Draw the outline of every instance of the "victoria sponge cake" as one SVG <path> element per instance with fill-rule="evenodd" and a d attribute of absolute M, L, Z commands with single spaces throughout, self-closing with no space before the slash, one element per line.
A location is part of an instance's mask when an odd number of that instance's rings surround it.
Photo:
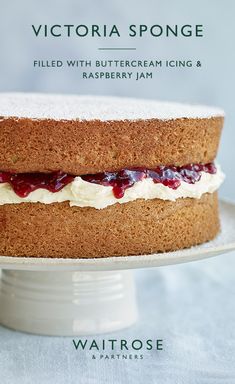
<path fill-rule="evenodd" d="M 219 165 L 215 162 L 223 123 L 223 111 L 217 108 L 137 99 L 112 97 L 17 93 L 1 93 L 0 101 L 0 255 L 7 256 L 75 258 L 87 258 L 145 254 L 172 251 L 202 243 L 212 239 L 218 234 L 220 228 L 218 210 L 217 191 L 224 177 Z"/>

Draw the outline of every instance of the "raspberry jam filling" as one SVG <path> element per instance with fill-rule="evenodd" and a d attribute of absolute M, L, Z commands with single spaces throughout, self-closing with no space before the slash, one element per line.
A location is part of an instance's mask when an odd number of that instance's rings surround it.
<path fill-rule="evenodd" d="M 176 189 L 180 186 L 182 181 L 190 184 L 194 184 L 200 180 L 202 172 L 213 174 L 215 174 L 217 170 L 213 162 L 206 164 L 190 164 L 183 166 L 159 166 L 153 169 L 141 168 L 124 169 L 114 172 L 106 172 L 94 174 L 82 175 L 81 177 L 84 181 L 105 186 L 112 186 L 114 196 L 118 199 L 122 198 L 125 194 L 125 190 L 131 187 L 137 182 L 148 178 L 152 179 L 155 184 L 160 183 L 172 189 Z M 55 193 L 61 190 L 68 184 L 72 182 L 76 176 L 65 173 L 61 171 L 49 173 L 20 173 L 0 172 L 0 183 L 9 183 L 17 195 L 22 198 L 26 197 L 32 192 L 40 188 L 46 189 L 51 192 Z"/>
<path fill-rule="evenodd" d="M 54 193 L 59 191 L 68 184 L 74 180 L 75 176 L 70 175 L 59 171 L 60 172 L 44 173 L 20 173 L 0 172 L 0 183 L 9 183 L 15 192 L 19 197 L 24 198 L 28 196 L 32 192 L 40 188 L 46 189 L 49 191 Z"/>
<path fill-rule="evenodd" d="M 160 183 L 172 189 L 177 189 L 181 185 L 181 181 L 191 184 L 193 184 L 200 180 L 201 176 L 201 172 L 207 172 L 205 173 L 215 174 L 217 170 L 213 162 L 206 164 L 190 164 L 181 167 L 177 166 L 159 166 L 153 169 L 141 168 L 125 169 L 115 172 L 106 172 L 95 174 L 81 176 L 82 179 L 89 182 L 106 186 L 112 186 L 114 196 L 118 199 L 122 198 L 125 194 L 125 190 L 133 186 L 137 182 L 147 178 L 151 178 L 155 184 Z"/>

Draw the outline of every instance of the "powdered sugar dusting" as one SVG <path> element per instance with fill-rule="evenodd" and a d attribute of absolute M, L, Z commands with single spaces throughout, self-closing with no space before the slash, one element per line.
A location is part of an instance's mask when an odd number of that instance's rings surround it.
<path fill-rule="evenodd" d="M 180 118 L 208 118 L 225 115 L 222 109 L 198 105 L 190 105 L 177 103 L 119 97 L 101 96 L 75 95 L 64 95 L 33 93 L 0 93 L 0 115 L 2 119 L 11 117 L 38 119 L 69 120 L 100 120 L 102 121 L 151 119 L 170 120 Z"/>

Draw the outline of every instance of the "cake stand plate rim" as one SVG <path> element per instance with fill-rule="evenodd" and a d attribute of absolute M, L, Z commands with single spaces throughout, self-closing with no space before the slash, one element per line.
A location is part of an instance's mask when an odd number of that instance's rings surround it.
<path fill-rule="evenodd" d="M 18 257 L 0 256 L 0 268 L 5 269 L 28 270 L 46 270 L 95 271 L 135 269 L 139 268 L 156 267 L 200 260 L 235 250 L 235 203 L 224 199 L 220 201 L 220 214 L 222 231 L 215 240 L 197 246 L 172 252 L 133 256 L 124 256 L 100 258 L 75 259 L 63 258 L 47 258 L 25 257 Z"/>

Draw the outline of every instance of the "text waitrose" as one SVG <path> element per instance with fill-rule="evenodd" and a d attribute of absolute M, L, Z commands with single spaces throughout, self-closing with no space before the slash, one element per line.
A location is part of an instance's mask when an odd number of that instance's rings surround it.
<path fill-rule="evenodd" d="M 89 25 L 81 24 L 77 25 L 69 24 L 55 24 L 51 25 L 45 24 L 41 24 L 37 25 L 32 25 L 33 34 L 37 37 L 82 37 L 120 37 L 123 35 L 131 37 L 141 37 L 148 36 L 157 38 L 162 37 L 203 37 L 204 30 L 203 25 L 195 24 L 188 24 L 180 25 L 176 24 L 168 25 L 169 24 L 162 25 L 158 24 L 150 25 L 141 24 L 137 25 L 133 24 L 128 26 L 127 32 L 124 31 L 116 25 L 95 25 L 97 24 Z"/>
<path fill-rule="evenodd" d="M 137 339 L 131 340 L 119 339 L 104 339 L 97 341 L 95 339 L 91 340 L 86 339 L 84 340 L 79 339 L 77 340 L 73 340 L 73 343 L 76 350 L 82 349 L 83 350 L 87 349 L 89 350 L 104 351 L 108 349 L 113 350 L 116 348 L 122 351 L 129 350 L 134 350 L 136 351 L 144 349 L 145 350 L 153 350 L 151 349 L 159 350 L 163 350 L 163 340 L 161 339 L 151 340 L 153 339 L 143 340 Z"/>

